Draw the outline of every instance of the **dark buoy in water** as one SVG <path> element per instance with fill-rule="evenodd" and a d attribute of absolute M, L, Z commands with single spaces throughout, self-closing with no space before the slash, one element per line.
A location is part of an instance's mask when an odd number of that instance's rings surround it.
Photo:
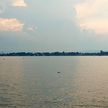
<path fill-rule="evenodd" d="M 56 73 L 60 73 L 62 72 L 58 72 Z"/>

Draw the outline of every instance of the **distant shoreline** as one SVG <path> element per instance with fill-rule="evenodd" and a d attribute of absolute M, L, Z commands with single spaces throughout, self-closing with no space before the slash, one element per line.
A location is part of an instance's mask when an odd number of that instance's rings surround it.
<path fill-rule="evenodd" d="M 0 53 L 0 56 L 108 56 L 108 52 L 103 51 L 97 52 L 91 53 L 93 52 L 84 53 L 86 52 L 66 52 L 62 51 L 64 52 L 33 52 L 35 53 L 31 52 L 19 52 L 5 53 Z"/>

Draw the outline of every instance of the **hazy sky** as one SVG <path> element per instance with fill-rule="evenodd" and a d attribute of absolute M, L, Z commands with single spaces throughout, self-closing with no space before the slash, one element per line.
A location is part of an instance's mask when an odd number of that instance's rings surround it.
<path fill-rule="evenodd" d="M 0 0 L 0 51 L 91 51 L 104 50 L 108 50 L 108 0 Z"/>

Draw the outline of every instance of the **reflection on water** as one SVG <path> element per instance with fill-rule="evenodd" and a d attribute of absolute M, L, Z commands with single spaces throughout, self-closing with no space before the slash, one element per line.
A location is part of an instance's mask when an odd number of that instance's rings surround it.
<path fill-rule="evenodd" d="M 0 57 L 0 108 L 108 108 L 108 57 Z"/>

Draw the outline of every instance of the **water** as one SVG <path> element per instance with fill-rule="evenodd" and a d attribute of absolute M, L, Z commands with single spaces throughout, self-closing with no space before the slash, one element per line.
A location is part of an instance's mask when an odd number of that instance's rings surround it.
<path fill-rule="evenodd" d="M 108 108 L 108 57 L 0 57 L 0 108 Z"/>

